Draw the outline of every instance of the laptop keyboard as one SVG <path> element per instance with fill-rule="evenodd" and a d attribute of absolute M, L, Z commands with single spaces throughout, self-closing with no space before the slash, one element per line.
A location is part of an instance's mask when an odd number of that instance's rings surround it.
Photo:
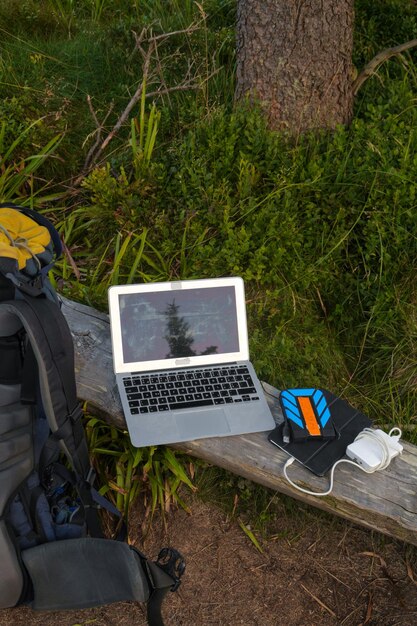
<path fill-rule="evenodd" d="M 214 405 L 230 404 L 260 400 L 247 366 L 228 366 L 192 369 L 146 374 L 137 374 L 124 377 L 123 380 L 131 413 L 136 414 L 191 408 Z"/>

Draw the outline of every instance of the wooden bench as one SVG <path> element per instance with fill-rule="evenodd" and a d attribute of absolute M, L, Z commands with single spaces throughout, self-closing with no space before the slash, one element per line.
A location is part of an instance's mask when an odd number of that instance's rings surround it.
<path fill-rule="evenodd" d="M 282 471 L 287 455 L 267 441 L 267 433 L 204 439 L 171 445 L 177 449 L 251 480 L 357 523 L 404 541 L 417 545 L 417 447 L 402 441 L 404 448 L 403 455 L 395 458 L 386 470 L 369 475 L 347 464 L 341 464 L 335 471 L 334 489 L 329 496 L 319 498 L 304 494 L 292 488 L 283 477 Z M 80 400 L 87 403 L 90 412 L 102 417 L 120 428 L 126 428 L 113 373 L 112 356 L 108 316 L 94 309 L 68 300 L 63 300 L 63 310 L 72 332 L 75 344 L 77 387 Z M 326 478 L 320 479 L 294 462 L 290 469 L 292 479 L 299 482 L 303 487 L 315 491 L 321 491 L 328 487 Z M 273 414 L 278 415 L 277 390 L 266 384 L 268 392 L 266 396 Z"/>

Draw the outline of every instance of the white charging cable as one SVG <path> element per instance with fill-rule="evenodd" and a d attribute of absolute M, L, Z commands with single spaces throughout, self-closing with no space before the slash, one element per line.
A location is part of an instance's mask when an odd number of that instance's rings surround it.
<path fill-rule="evenodd" d="M 365 446 L 365 450 L 369 443 L 376 443 L 380 452 L 380 457 L 376 463 L 371 467 L 360 464 L 365 461 L 364 455 L 360 458 L 355 457 L 355 460 L 343 459 L 338 460 L 332 467 L 330 473 L 330 482 L 328 490 L 323 492 L 314 492 L 299 486 L 290 479 L 287 472 L 287 468 L 296 460 L 295 457 L 290 457 L 286 462 L 283 468 L 283 473 L 287 481 L 296 489 L 306 494 L 319 497 L 329 495 L 333 489 L 335 468 L 342 463 L 350 464 L 358 468 L 367 473 L 373 473 L 385 469 L 390 463 L 393 457 L 402 452 L 402 447 L 398 442 L 402 434 L 401 428 L 395 427 L 389 431 L 388 435 L 382 431 L 366 428 L 358 434 L 354 442 L 355 443 L 362 441 Z M 390 446 L 389 438 L 392 438 L 395 443 L 395 448 Z"/>

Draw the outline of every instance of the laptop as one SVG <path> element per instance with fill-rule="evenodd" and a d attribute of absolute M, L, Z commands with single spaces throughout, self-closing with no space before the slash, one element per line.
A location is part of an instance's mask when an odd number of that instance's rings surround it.
<path fill-rule="evenodd" d="M 260 383 L 250 362 L 243 280 L 239 277 L 195 280 L 114 286 L 108 291 L 114 370 L 131 442 L 138 447 L 172 443 L 210 437 L 231 435 L 273 430 L 275 425 Z"/>

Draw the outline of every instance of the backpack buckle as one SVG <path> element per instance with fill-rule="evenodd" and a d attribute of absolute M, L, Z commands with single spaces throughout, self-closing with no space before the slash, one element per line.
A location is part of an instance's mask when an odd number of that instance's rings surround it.
<path fill-rule="evenodd" d="M 90 485 L 93 486 L 94 483 L 96 478 L 96 473 L 93 467 L 91 465 L 86 478 L 86 482 Z"/>
<path fill-rule="evenodd" d="M 81 406 L 78 402 L 69 414 L 68 413 L 67 419 L 69 418 L 73 424 L 77 423 L 83 416 L 83 411 Z"/>
<path fill-rule="evenodd" d="M 44 287 L 44 276 L 41 272 L 38 275 L 31 280 L 31 286 L 40 291 L 42 291 Z"/>
<path fill-rule="evenodd" d="M 4 275 L 23 293 L 32 297 L 36 297 L 42 294 L 44 287 L 44 276 L 42 273 L 38 273 L 35 277 L 25 280 L 11 273 L 8 273 Z"/>
<path fill-rule="evenodd" d="M 185 561 L 180 552 L 173 548 L 164 548 L 159 552 L 156 564 L 174 580 L 174 583 L 171 588 L 172 593 L 176 591 L 181 583 L 181 578 L 185 570 Z"/>

